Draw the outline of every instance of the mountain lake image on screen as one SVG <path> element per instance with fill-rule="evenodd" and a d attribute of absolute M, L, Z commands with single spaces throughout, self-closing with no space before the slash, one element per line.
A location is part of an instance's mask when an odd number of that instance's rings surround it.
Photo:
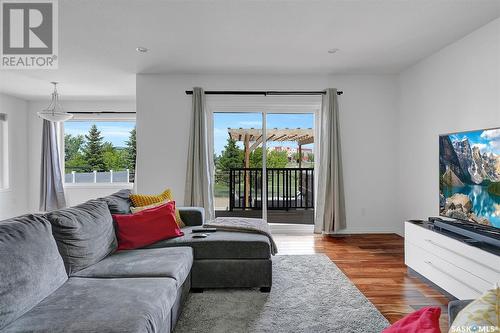
<path fill-rule="evenodd" d="M 479 224 L 500 228 L 500 128 L 471 131 L 442 135 L 439 138 L 439 161 L 440 215 Z"/>

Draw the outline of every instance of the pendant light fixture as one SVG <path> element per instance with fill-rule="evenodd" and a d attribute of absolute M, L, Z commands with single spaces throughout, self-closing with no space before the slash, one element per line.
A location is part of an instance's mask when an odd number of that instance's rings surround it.
<path fill-rule="evenodd" d="M 52 94 L 52 99 L 48 107 L 42 111 L 38 112 L 38 116 L 49 121 L 54 122 L 63 122 L 69 120 L 74 116 L 72 114 L 65 112 L 59 102 L 59 95 L 57 91 L 57 86 L 58 82 L 51 82 L 54 86 L 54 90 Z"/>

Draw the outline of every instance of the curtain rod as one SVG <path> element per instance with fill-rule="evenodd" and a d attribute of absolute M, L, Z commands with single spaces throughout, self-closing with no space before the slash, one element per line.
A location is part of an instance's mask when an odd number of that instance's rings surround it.
<path fill-rule="evenodd" d="M 136 112 L 123 112 L 105 111 L 101 112 L 97 111 L 96 112 L 88 111 L 83 111 L 79 112 L 69 112 L 67 113 L 74 114 L 136 114 Z"/>
<path fill-rule="evenodd" d="M 326 91 L 205 91 L 205 95 L 262 95 L 266 96 L 271 95 L 322 95 L 326 94 Z M 184 92 L 188 95 L 192 95 L 194 91 L 188 90 Z M 342 95 L 344 91 L 337 91 L 337 95 Z"/>

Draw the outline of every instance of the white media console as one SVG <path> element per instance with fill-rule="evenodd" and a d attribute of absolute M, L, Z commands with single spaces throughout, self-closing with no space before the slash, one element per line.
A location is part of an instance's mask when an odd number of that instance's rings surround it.
<path fill-rule="evenodd" d="M 405 264 L 410 268 L 422 276 L 458 299 L 472 299 L 477 298 L 485 291 L 492 288 L 496 283 L 500 282 L 500 256 L 473 245 L 468 244 L 464 240 L 451 235 L 433 230 L 431 225 L 427 223 L 419 224 L 412 222 L 405 222 Z"/>

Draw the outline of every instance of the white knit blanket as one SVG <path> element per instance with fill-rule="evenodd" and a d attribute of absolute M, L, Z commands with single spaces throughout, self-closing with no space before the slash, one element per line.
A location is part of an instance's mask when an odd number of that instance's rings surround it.
<path fill-rule="evenodd" d="M 206 222 L 203 227 L 210 228 L 216 228 L 217 230 L 232 231 L 251 233 L 262 234 L 268 237 L 271 245 L 271 251 L 272 255 L 277 254 L 278 250 L 275 242 L 273 238 L 268 224 L 265 220 L 256 218 L 228 217 L 219 217 L 212 221 Z"/>

